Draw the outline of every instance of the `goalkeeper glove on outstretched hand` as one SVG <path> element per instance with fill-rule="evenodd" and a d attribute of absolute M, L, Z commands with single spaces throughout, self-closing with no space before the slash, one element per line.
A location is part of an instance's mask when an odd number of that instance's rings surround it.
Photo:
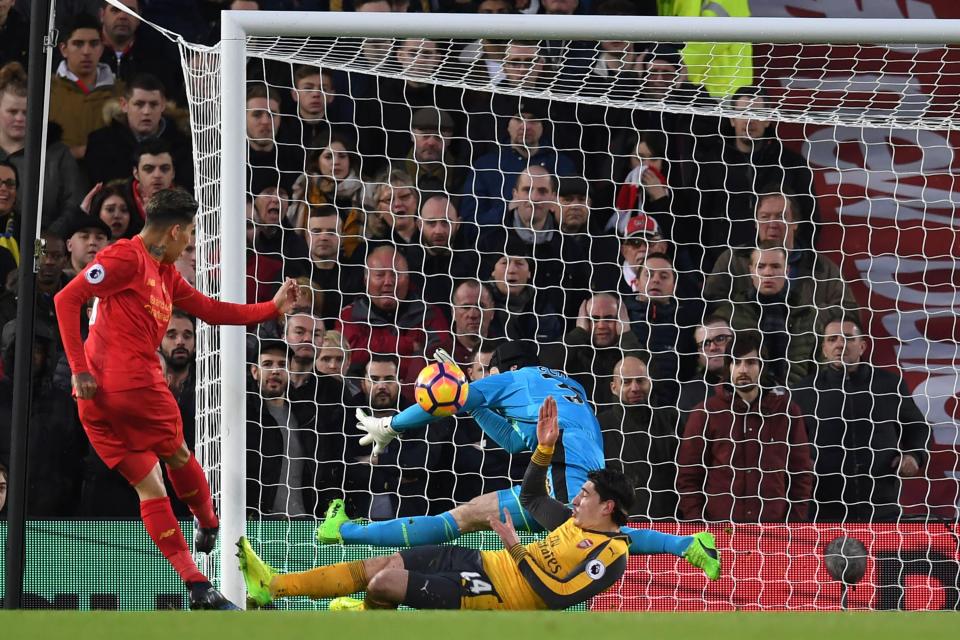
<path fill-rule="evenodd" d="M 454 363 L 452 356 L 442 348 L 437 348 L 434 352 L 433 356 L 435 361 L 439 363 Z"/>
<path fill-rule="evenodd" d="M 356 417 L 358 421 L 357 428 L 366 433 L 358 442 L 362 446 L 373 444 L 372 455 L 376 456 L 383 453 L 392 440 L 399 434 L 390 427 L 391 417 L 385 417 L 380 418 L 367 415 L 363 410 L 358 408 L 356 412 Z"/>

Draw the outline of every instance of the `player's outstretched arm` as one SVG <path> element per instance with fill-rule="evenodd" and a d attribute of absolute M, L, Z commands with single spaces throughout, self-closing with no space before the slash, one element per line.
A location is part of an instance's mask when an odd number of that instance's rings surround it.
<path fill-rule="evenodd" d="M 559 436 L 559 426 L 556 401 L 549 395 L 540 408 L 537 427 L 538 444 L 525 473 L 521 487 L 520 503 L 534 518 L 542 526 L 548 530 L 553 530 L 571 517 L 572 511 L 565 505 L 547 494 L 546 475 L 554 453 L 554 447 Z"/>
<path fill-rule="evenodd" d="M 210 324 L 217 325 L 243 325 L 260 323 L 291 311 L 299 301 L 299 287 L 295 280 L 287 278 L 278 291 L 273 300 L 254 304 L 241 304 L 219 301 L 202 294 L 180 277 L 175 282 L 173 297 L 174 305 Z"/>

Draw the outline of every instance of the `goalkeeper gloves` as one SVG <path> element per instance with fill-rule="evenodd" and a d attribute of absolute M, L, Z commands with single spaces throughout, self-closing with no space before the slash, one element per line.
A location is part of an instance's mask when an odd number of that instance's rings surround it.
<path fill-rule="evenodd" d="M 358 421 L 357 428 L 367 434 L 360 439 L 359 444 L 362 446 L 373 444 L 372 455 L 376 456 L 384 452 L 392 440 L 399 434 L 390 427 L 391 417 L 385 417 L 380 418 L 366 415 L 363 410 L 358 408 L 356 412 L 356 417 Z"/>

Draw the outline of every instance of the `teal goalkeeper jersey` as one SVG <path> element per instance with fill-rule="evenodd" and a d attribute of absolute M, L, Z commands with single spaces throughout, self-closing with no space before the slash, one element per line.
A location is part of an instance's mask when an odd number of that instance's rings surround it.
<path fill-rule="evenodd" d="M 536 425 L 540 407 L 547 396 L 553 396 L 557 404 L 559 424 L 561 431 L 562 454 L 555 456 L 555 465 L 559 462 L 571 470 L 577 470 L 578 482 L 587 472 L 604 468 L 603 443 L 599 424 L 586 399 L 586 391 L 581 385 L 561 372 L 544 367 L 527 367 L 518 370 L 501 373 L 470 383 L 467 403 L 462 413 L 471 413 L 483 430 L 509 452 L 532 451 L 537 447 Z M 390 427 L 399 432 L 421 427 L 436 419 L 416 405 L 412 405 L 393 418 Z"/>

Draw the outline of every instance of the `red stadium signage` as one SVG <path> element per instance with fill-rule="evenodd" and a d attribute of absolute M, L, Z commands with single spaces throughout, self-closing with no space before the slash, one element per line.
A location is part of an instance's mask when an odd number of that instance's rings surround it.
<path fill-rule="evenodd" d="M 867 571 L 861 583 L 847 593 L 847 609 L 960 610 L 960 539 L 951 525 L 907 523 L 898 525 L 812 524 L 727 525 L 713 528 L 722 557 L 723 575 L 717 582 L 708 582 L 701 572 L 680 559 L 665 555 L 631 557 L 625 577 L 610 591 L 592 600 L 592 610 L 662 611 L 731 610 L 841 610 L 842 585 L 829 577 L 823 559 L 824 548 L 835 537 L 850 536 L 861 540 L 868 550 Z M 656 525 L 656 530 L 687 535 L 703 529 L 695 525 Z"/>

